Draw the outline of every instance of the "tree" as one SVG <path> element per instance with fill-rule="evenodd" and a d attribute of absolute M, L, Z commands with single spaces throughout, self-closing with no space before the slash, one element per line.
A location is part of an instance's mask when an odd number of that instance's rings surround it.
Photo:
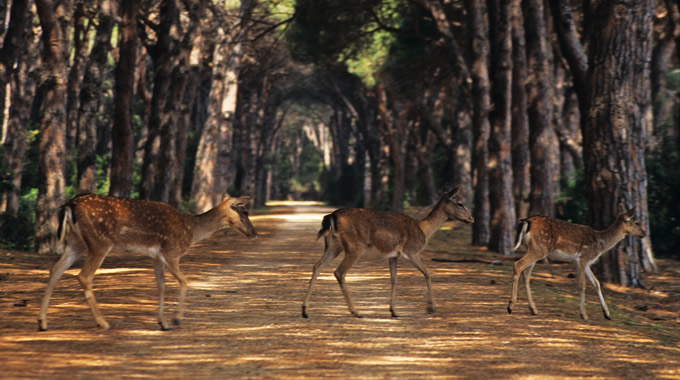
<path fill-rule="evenodd" d="M 527 84 L 528 103 L 529 107 L 528 112 L 530 127 L 529 146 L 531 167 L 530 171 L 531 181 L 530 206 L 529 215 L 537 215 L 554 216 L 556 164 L 553 160 L 552 148 L 554 141 L 554 131 L 551 124 L 552 118 L 552 96 L 551 77 L 549 61 L 550 46 L 546 32 L 546 24 L 542 0 L 524 0 L 523 5 L 524 20 L 528 61 L 529 77 Z"/>
<path fill-rule="evenodd" d="M 63 33 L 56 17 L 55 4 L 50 0 L 35 0 L 42 31 L 42 52 L 44 72 L 39 90 L 42 96 L 39 152 L 40 150 L 38 196 L 36 210 L 36 234 L 35 243 L 36 251 L 40 253 L 46 253 L 50 251 L 53 241 L 56 237 L 58 225 L 57 216 L 57 210 L 63 201 L 65 185 L 64 165 L 65 161 L 65 106 L 66 74 L 64 58 Z"/>
<path fill-rule="evenodd" d="M 648 226 L 647 187 L 644 154 L 648 137 L 645 118 L 650 106 L 650 58 L 652 43 L 652 19 L 654 15 L 654 2 L 650 0 L 631 0 L 614 3 L 605 2 L 593 4 L 591 19 L 592 23 L 586 33 L 589 45 L 588 56 L 589 107 L 584 130 L 584 153 L 590 224 L 596 228 L 602 229 L 612 223 L 621 205 L 628 207 L 635 206 L 637 215 L 644 226 Z M 624 285 L 643 286 L 641 271 L 643 266 L 650 267 L 653 263 L 648 239 L 627 239 L 623 243 L 602 258 L 602 270 L 606 279 Z"/>
<path fill-rule="evenodd" d="M 119 60 L 115 71 L 114 112 L 112 134 L 111 179 L 109 194 L 118 196 L 129 197 L 132 189 L 133 157 L 133 142 L 132 127 L 133 101 L 138 40 L 137 27 L 138 2 L 134 0 L 120 0 L 121 21 L 119 43 Z M 111 0 L 103 0 L 102 9 L 106 7 Z"/>
<path fill-rule="evenodd" d="M 489 113 L 490 103 L 490 85 L 487 65 L 489 50 L 489 42 L 484 20 L 485 8 L 481 0 L 467 0 L 466 4 L 469 15 L 471 66 L 473 114 L 472 119 L 472 127 L 474 136 L 473 149 L 474 170 L 477 178 L 473 202 L 475 222 L 473 226 L 472 242 L 476 245 L 484 246 L 488 244 L 490 236 L 489 222 L 490 218 L 490 206 L 488 198 L 489 189 L 488 176 L 488 142 L 490 135 Z"/>
<path fill-rule="evenodd" d="M 495 106 L 490 116 L 492 129 L 489 141 L 489 197 L 491 213 L 490 225 L 491 229 L 489 248 L 497 252 L 508 255 L 512 252 L 514 235 L 515 211 L 512 183 L 511 133 L 512 129 L 511 117 L 512 93 L 512 35 L 511 16 L 512 2 L 508 0 L 490 1 L 489 21 L 492 46 L 491 53 L 491 69 L 494 85 L 492 91 L 493 102 Z"/>

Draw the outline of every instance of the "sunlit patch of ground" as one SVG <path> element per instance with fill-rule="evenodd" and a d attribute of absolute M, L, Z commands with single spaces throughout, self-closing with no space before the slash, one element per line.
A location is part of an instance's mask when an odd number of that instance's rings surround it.
<path fill-rule="evenodd" d="M 157 327 L 157 296 L 151 258 L 122 254 L 107 258 L 94 280 L 98 302 L 113 330 L 98 330 L 76 279 L 80 262 L 64 274 L 54 293 L 48 315 L 50 331 L 38 333 L 36 319 L 49 268 L 58 258 L 18 252 L 0 252 L 0 348 L 1 378 L 320 378 L 388 378 L 543 379 L 578 377 L 610 379 L 629 378 L 680 378 L 680 273 L 678 263 L 660 260 L 661 273 L 645 276 L 650 290 L 633 290 L 606 284 L 603 289 L 614 320 L 603 319 L 594 289 L 587 288 L 589 321 L 581 321 L 578 312 L 578 295 L 571 265 L 552 264 L 553 276 L 542 263 L 535 268 L 532 284 L 539 315 L 530 316 L 522 286 L 518 303 L 512 316 L 506 312 L 513 258 L 505 258 L 470 246 L 470 227 L 449 222 L 437 233 L 422 256 L 432 274 L 437 312 L 427 314 L 424 276 L 404 261 L 399 264 L 396 308 L 401 318 L 389 317 L 389 270 L 386 262 L 360 261 L 347 275 L 347 285 L 364 319 L 354 318 L 348 311 L 333 272 L 340 259 L 320 274 L 309 307 L 309 320 L 300 317 L 300 308 L 313 266 L 323 252 L 323 241 L 315 241 L 322 217 L 333 209 L 315 204 L 286 202 L 253 212 L 252 220 L 260 235 L 252 242 L 233 230 L 222 231 L 192 248 L 182 260 L 182 268 L 189 281 L 186 316 L 181 326 L 166 333 Z M 173 317 L 178 285 L 168 274 L 167 317 Z M 421 217 L 427 210 L 408 210 Z"/>

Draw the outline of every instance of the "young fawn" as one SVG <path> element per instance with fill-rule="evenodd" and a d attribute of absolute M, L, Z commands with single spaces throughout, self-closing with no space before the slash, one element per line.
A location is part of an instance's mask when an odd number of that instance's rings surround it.
<path fill-rule="evenodd" d="M 588 318 L 585 308 L 585 297 L 586 277 L 596 289 L 605 318 L 612 319 L 602 293 L 599 281 L 591 271 L 590 267 L 602 254 L 606 252 L 627 236 L 639 237 L 643 238 L 647 235 L 634 215 L 635 207 L 617 215 L 615 220 L 609 228 L 599 231 L 586 226 L 574 224 L 557 219 L 543 216 L 535 216 L 521 220 L 516 245 L 513 250 L 517 250 L 523 241 L 528 245 L 528 252 L 514 264 L 513 284 L 511 298 L 507 307 L 508 313 L 512 314 L 512 305 L 516 303 L 519 277 L 523 274 L 530 310 L 533 315 L 537 315 L 537 310 L 532 298 L 530 283 L 531 272 L 536 262 L 546 257 L 574 262 L 577 269 L 577 277 L 580 290 L 580 314 L 584 320 Z"/>

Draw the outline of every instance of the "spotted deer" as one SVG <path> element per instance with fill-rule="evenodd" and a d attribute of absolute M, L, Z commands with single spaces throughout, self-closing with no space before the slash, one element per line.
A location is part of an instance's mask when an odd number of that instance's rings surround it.
<path fill-rule="evenodd" d="M 86 257 L 78 278 L 97 324 L 104 329 L 109 329 L 110 325 L 103 317 L 98 307 L 92 288 L 94 274 L 110 251 L 122 251 L 147 254 L 154 259 L 155 274 L 159 295 L 158 319 L 162 330 L 172 330 L 163 315 L 165 290 L 164 270 L 168 269 L 180 284 L 177 314 L 173 321 L 178 326 L 184 314 L 184 301 L 188 282 L 180 270 L 179 261 L 191 245 L 208 237 L 218 230 L 231 226 L 252 240 L 257 234 L 249 219 L 246 207 L 252 197 L 226 198 L 216 207 L 200 215 L 193 215 L 182 212 L 165 203 L 89 194 L 74 197 L 60 209 L 60 223 L 57 250 L 63 255 L 50 270 L 50 276 L 39 314 L 39 330 L 43 331 L 47 329 L 46 313 L 51 295 L 57 282 L 64 272 L 80 257 Z"/>
<path fill-rule="evenodd" d="M 362 316 L 352 303 L 345 281 L 345 276 L 349 270 L 361 257 L 366 256 L 388 260 L 391 274 L 391 287 L 390 310 L 393 317 L 398 317 L 394 307 L 395 298 L 397 261 L 400 256 L 408 261 L 424 275 L 428 291 L 428 312 L 434 312 L 435 307 L 432 293 L 431 276 L 419 256 L 430 238 L 448 218 L 473 224 L 474 219 L 458 195 L 458 187 L 442 197 L 425 218 L 418 220 L 399 213 L 352 208 L 345 208 L 337 210 L 323 218 L 322 227 L 317 235 L 317 240 L 323 236 L 325 241 L 325 249 L 323 255 L 313 268 L 313 273 L 302 306 L 302 317 L 308 318 L 307 310 L 314 283 L 321 271 L 331 263 L 340 253 L 345 252 L 345 256 L 335 271 L 335 276 L 340 286 L 350 312 L 357 317 Z"/>
<path fill-rule="evenodd" d="M 611 319 L 610 313 L 602 293 L 600 283 L 591 270 L 590 266 L 604 253 L 611 249 L 626 236 L 646 238 L 646 233 L 634 215 L 635 207 L 617 215 L 615 220 L 609 228 L 599 231 L 583 225 L 574 224 L 557 219 L 543 216 L 535 216 L 520 220 L 517 242 L 513 250 L 517 250 L 523 241 L 529 246 L 526 254 L 515 262 L 511 297 L 507 309 L 508 313 L 512 314 L 512 306 L 517 302 L 518 280 L 523 275 L 530 310 L 533 316 L 537 314 L 537 310 L 532 298 L 530 283 L 531 272 L 536 262 L 547 257 L 554 259 L 573 262 L 576 266 L 578 283 L 580 290 L 580 314 L 584 321 L 588 319 L 585 307 L 585 299 L 586 277 L 596 289 L 605 318 Z"/>

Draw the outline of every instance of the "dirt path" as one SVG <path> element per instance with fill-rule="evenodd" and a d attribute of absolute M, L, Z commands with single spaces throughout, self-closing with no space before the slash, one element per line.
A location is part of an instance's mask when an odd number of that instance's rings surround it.
<path fill-rule="evenodd" d="M 331 209 L 302 204 L 275 207 L 252 218 L 260 237 L 252 242 L 232 231 L 222 232 L 194 248 L 181 262 L 189 281 L 186 318 L 181 327 L 169 332 L 159 331 L 156 321 L 157 298 L 151 259 L 138 256 L 109 256 L 95 278 L 95 290 L 103 313 L 112 326 L 112 331 L 98 331 L 75 278 L 78 269 L 70 269 L 60 280 L 48 311 L 49 331 L 38 333 L 36 319 L 49 268 L 56 258 L 47 261 L 33 254 L 0 252 L 0 378 L 321 378 L 537 378 L 580 377 L 613 378 L 680 378 L 680 271 L 676 263 L 662 263 L 664 271 L 647 279 L 654 291 L 633 291 L 607 285 L 604 291 L 615 320 L 604 321 L 592 288 L 587 289 L 590 321 L 580 321 L 574 279 L 567 278 L 570 267 L 554 264 L 555 278 L 540 266 L 535 269 L 534 296 L 541 315 L 530 317 L 522 288 L 515 314 L 505 312 L 509 292 L 512 261 L 469 247 L 469 227 L 445 225 L 422 256 L 433 275 L 437 313 L 427 315 L 425 285 L 421 274 L 404 262 L 400 262 L 397 309 L 402 317 L 393 320 L 389 313 L 389 271 L 385 262 L 361 262 L 348 274 L 348 283 L 363 320 L 350 316 L 330 267 L 320 275 L 309 308 L 310 319 L 300 318 L 300 307 L 313 265 L 322 253 L 323 243 L 313 241 L 322 216 Z M 169 277 L 169 312 L 173 312 L 177 293 L 176 283 Z M 434 262 L 431 258 L 460 260 L 456 262 Z M 499 259 L 503 265 L 488 264 Z"/>

